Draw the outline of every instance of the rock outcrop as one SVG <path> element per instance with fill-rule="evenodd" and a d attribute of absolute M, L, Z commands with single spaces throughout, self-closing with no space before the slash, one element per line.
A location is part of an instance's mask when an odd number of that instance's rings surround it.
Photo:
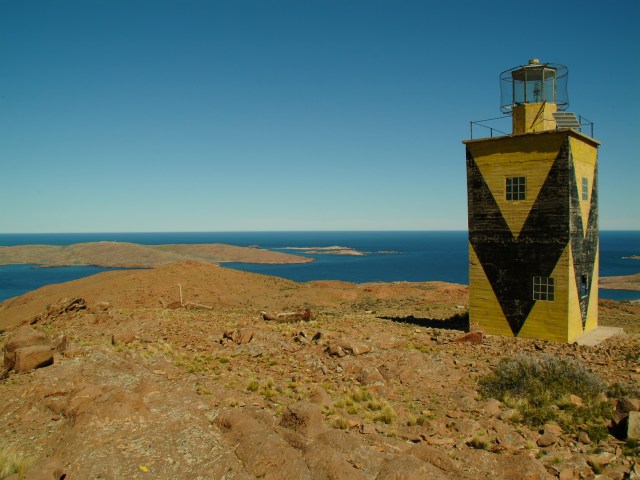
<path fill-rule="evenodd" d="M 53 351 L 51 342 L 48 337 L 44 333 L 32 330 L 28 327 L 24 327 L 17 330 L 5 345 L 4 350 L 4 367 L 7 371 L 14 369 L 16 373 L 23 373 L 37 368 L 41 368 L 53 364 Z"/>

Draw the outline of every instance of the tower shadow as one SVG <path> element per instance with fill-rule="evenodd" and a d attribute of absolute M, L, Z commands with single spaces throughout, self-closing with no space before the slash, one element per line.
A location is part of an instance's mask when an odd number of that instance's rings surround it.
<path fill-rule="evenodd" d="M 451 330 L 459 330 L 467 332 L 470 331 L 469 313 L 467 311 L 463 313 L 457 313 L 445 319 L 427 318 L 418 318 L 411 315 L 404 317 L 399 317 L 383 316 L 378 318 L 395 322 L 414 325 L 427 328 L 435 328 Z"/>

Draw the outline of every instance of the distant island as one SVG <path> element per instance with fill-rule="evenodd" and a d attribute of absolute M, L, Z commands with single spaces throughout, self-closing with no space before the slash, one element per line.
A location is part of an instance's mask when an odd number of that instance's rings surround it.
<path fill-rule="evenodd" d="M 340 246 L 329 246 L 327 247 L 286 247 L 281 250 L 294 250 L 299 251 L 302 253 L 314 255 L 340 255 L 363 256 L 373 253 L 380 254 L 396 254 L 400 252 L 394 251 L 363 252 L 352 248 Z"/>
<path fill-rule="evenodd" d="M 604 277 L 600 278 L 599 284 L 600 288 L 603 288 L 615 290 L 619 290 L 640 291 L 640 274 L 632 274 L 634 275 L 618 276 Z"/>
<path fill-rule="evenodd" d="M 138 268 L 151 268 L 166 264 L 188 261 L 199 261 L 209 263 L 233 262 L 267 264 L 295 264 L 313 262 L 311 258 L 252 247 L 242 247 L 223 244 L 186 244 L 146 245 L 124 242 L 103 241 L 83 243 L 62 246 L 42 245 L 0 246 L 0 265 L 25 264 L 35 264 L 42 267 L 81 266 L 89 265 L 103 267 Z"/>

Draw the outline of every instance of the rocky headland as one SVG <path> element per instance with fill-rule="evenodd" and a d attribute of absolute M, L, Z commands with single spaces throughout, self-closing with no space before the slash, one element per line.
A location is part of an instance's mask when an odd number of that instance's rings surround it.
<path fill-rule="evenodd" d="M 622 276 L 602 277 L 599 282 L 600 288 L 614 289 L 636 291 L 640 291 L 640 273 L 632 275 Z"/>
<path fill-rule="evenodd" d="M 486 336 L 470 327 L 467 315 L 468 287 L 437 282 L 356 284 L 335 281 L 297 282 L 191 261 L 144 270 L 107 272 L 64 284 L 47 286 L 0 304 L 0 342 L 4 345 L 6 369 L 0 387 L 0 452 L 6 465 L 12 460 L 25 478 L 288 479 L 636 479 L 640 471 L 638 444 L 629 428 L 638 416 L 640 369 L 640 306 L 624 302 L 600 301 L 600 324 L 623 327 L 626 332 L 594 347 L 514 338 Z M 600 400 L 608 409 L 599 429 L 547 420 L 534 427 L 516 403 L 483 396 L 479 381 L 497 369 L 501 360 L 524 354 L 535 356 L 548 355 L 577 362 L 607 383 Z M 571 411 L 587 400 L 573 394 L 561 408 Z"/>
<path fill-rule="evenodd" d="M 177 263 L 192 260 L 211 263 L 231 262 L 276 264 L 307 263 L 314 260 L 310 258 L 288 254 L 255 247 L 244 247 L 222 244 L 189 244 L 143 245 L 125 242 L 113 242 L 103 241 L 82 243 L 61 246 L 49 245 L 0 246 L 0 265 L 21 264 L 34 264 L 45 267 L 89 265 L 103 267 L 140 268 L 149 268 L 170 263 Z"/>

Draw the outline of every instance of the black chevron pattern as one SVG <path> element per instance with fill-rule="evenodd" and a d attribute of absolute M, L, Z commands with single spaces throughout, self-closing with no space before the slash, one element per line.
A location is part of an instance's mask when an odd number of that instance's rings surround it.
<path fill-rule="evenodd" d="M 570 190 L 577 186 L 573 172 L 569 141 L 568 136 L 564 141 L 534 204 L 517 239 L 515 239 L 504 218 L 468 147 L 467 158 L 469 217 L 469 239 L 472 246 L 514 335 L 518 335 L 535 303 L 532 293 L 532 276 L 550 277 L 569 241 L 571 225 L 569 207 Z"/>
<path fill-rule="evenodd" d="M 580 204 L 580 192 L 577 181 L 573 159 L 571 158 L 571 171 L 573 180 L 570 206 L 571 214 L 571 239 L 576 287 L 578 291 L 582 321 L 583 332 L 586 326 L 586 320 L 590 296 L 588 292 L 585 296 L 581 296 L 581 280 L 583 275 L 587 276 L 590 288 L 593 277 L 595 262 L 597 253 L 598 243 L 597 172 L 597 166 L 595 171 L 590 194 L 590 206 L 587 225 L 583 226 Z"/>

